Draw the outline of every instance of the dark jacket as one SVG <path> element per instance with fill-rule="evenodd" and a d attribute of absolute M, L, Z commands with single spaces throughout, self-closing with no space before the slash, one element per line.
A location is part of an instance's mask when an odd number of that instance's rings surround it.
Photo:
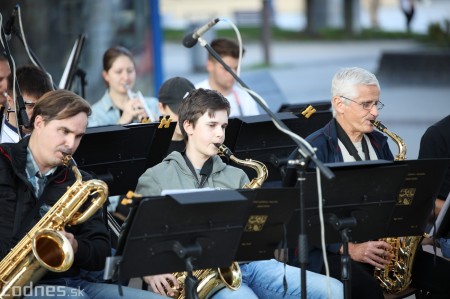
<path fill-rule="evenodd" d="M 16 237 L 18 241 L 38 222 L 39 214 L 25 229 L 18 229 L 25 224 L 23 222 L 38 200 L 35 195 L 34 188 L 28 180 L 26 172 L 26 161 L 29 138 L 27 137 L 17 143 L 8 143 L 0 144 L 0 257 L 2 260 L 14 244 L 12 240 L 13 232 L 20 231 L 24 232 Z M 103 269 L 106 257 L 110 255 L 110 239 L 100 210 L 85 222 L 75 226 L 66 226 L 65 230 L 73 234 L 78 242 L 78 246 L 73 265 L 69 270 L 63 273 L 48 273 L 46 278 L 61 277 L 70 277 L 78 274 L 80 268 L 88 270 L 99 270 Z M 50 206 L 55 204 L 75 181 L 75 176 L 71 169 L 61 165 L 49 178 L 40 199 Z M 86 174 L 82 172 L 83 181 L 91 178 Z M 91 201 L 87 200 L 85 206 L 89 205 Z M 20 199 L 21 204 L 17 204 Z"/>
<path fill-rule="evenodd" d="M 428 128 L 424 134 L 421 139 L 418 159 L 437 158 L 450 158 L 450 134 L 449 130 L 450 126 L 450 115 L 449 115 L 439 121 Z M 446 170 L 446 175 L 439 191 L 438 198 L 445 200 L 450 192 L 450 167 Z"/>
<path fill-rule="evenodd" d="M 343 157 L 338 142 L 337 132 L 335 119 L 333 118 L 327 125 L 308 136 L 306 139 L 313 147 L 317 148 L 316 154 L 318 159 L 324 163 L 343 162 Z M 377 131 L 373 131 L 373 132 L 366 134 L 370 141 L 378 158 L 378 159 L 393 160 L 394 158 L 389 148 L 386 136 Z"/>
<path fill-rule="evenodd" d="M 327 125 L 311 134 L 306 139 L 312 146 L 313 148 L 317 148 L 316 153 L 317 159 L 325 163 L 343 162 L 343 156 L 339 146 L 336 125 L 336 120 L 333 118 Z M 389 160 L 394 160 L 394 157 L 390 151 L 386 136 L 377 131 L 373 131 L 366 134 L 370 141 L 378 158 L 378 159 Z M 317 248 L 312 248 L 309 253 L 309 264 L 308 269 L 314 272 L 320 273 L 323 265 L 323 258 L 321 250 Z M 331 244 L 327 246 L 327 251 L 334 253 L 338 253 L 342 243 L 337 243 L 335 244 Z M 290 159 L 295 159 L 298 155 L 298 150 L 296 150 L 291 154 Z M 310 167 L 314 167 L 314 165 L 310 165 Z"/>

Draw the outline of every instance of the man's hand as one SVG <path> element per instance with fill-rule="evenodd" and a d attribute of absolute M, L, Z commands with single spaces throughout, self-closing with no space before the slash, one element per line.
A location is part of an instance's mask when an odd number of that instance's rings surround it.
<path fill-rule="evenodd" d="M 177 289 L 180 287 L 178 282 L 174 275 L 170 274 L 160 274 L 162 275 L 147 276 L 143 277 L 143 279 L 151 288 L 153 292 L 162 295 L 174 296 L 173 288 Z M 173 287 L 170 286 L 173 285 Z"/>
<path fill-rule="evenodd" d="M 69 233 L 65 231 L 61 231 L 61 232 L 69 241 L 72 247 L 74 255 L 77 251 L 78 247 L 78 243 L 73 234 Z"/>
<path fill-rule="evenodd" d="M 358 244 L 349 243 L 349 254 L 352 259 L 359 262 L 367 263 L 378 268 L 382 268 L 390 262 L 393 256 L 389 251 L 393 248 L 389 244 L 384 241 L 370 241 Z M 342 252 L 342 246 L 341 248 L 341 254 Z"/>

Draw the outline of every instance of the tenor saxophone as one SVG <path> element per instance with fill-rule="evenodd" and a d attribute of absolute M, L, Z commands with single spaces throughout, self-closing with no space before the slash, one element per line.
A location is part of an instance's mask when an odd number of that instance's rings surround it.
<path fill-rule="evenodd" d="M 389 252 L 395 257 L 383 269 L 375 268 L 374 272 L 374 276 L 379 282 L 385 292 L 393 294 L 398 293 L 408 288 L 411 282 L 412 268 L 415 255 L 417 249 L 422 240 L 422 236 L 408 236 L 404 237 L 400 237 L 382 238 L 381 240 L 386 242 L 392 246 L 392 250 Z M 377 129 L 390 137 L 398 146 L 398 153 L 395 157 L 396 162 L 397 161 L 406 159 L 406 145 L 402 138 L 390 131 L 382 124 L 377 120 L 372 122 Z"/>
<path fill-rule="evenodd" d="M 226 287 L 232 290 L 237 290 L 240 286 L 242 282 L 242 275 L 238 262 L 233 262 L 231 266 L 227 268 L 213 268 L 193 271 L 193 275 L 197 278 L 199 284 L 197 288 L 198 296 L 201 299 L 209 298 L 210 297 L 220 290 Z M 218 148 L 218 155 L 225 156 L 229 159 L 238 164 L 247 166 L 252 168 L 257 172 L 257 176 L 249 183 L 244 185 L 241 189 L 251 189 L 260 188 L 268 176 L 268 171 L 266 166 L 262 163 L 258 161 L 250 159 L 242 160 L 235 157 L 231 150 L 222 144 L 215 144 Z M 180 287 L 177 289 L 173 288 L 172 290 L 175 294 L 173 298 L 181 299 L 185 299 L 185 287 L 184 282 L 187 276 L 187 272 L 177 272 L 172 274 L 176 277 Z"/>
<path fill-rule="evenodd" d="M 61 232 L 66 225 L 76 225 L 84 222 L 103 206 L 107 198 L 108 188 L 104 182 L 99 180 L 90 180 L 83 183 L 81 174 L 73 162 L 72 157 L 69 155 L 64 158 L 63 162 L 66 166 L 70 166 L 75 175 L 76 181 L 54 205 L 3 259 L 0 263 L 0 298 L 14 298 L 19 294 L 23 294 L 22 289 L 27 286 L 31 286 L 42 278 L 47 270 L 55 272 L 64 272 L 70 268 L 74 259 L 74 253 L 69 241 Z M 82 213 L 78 211 L 91 195 L 96 196 L 91 201 L 90 206 Z"/>

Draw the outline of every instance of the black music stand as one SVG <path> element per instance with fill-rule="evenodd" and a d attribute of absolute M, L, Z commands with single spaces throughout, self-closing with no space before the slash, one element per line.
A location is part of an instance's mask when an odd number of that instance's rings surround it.
<path fill-rule="evenodd" d="M 139 177 L 144 173 L 147 168 L 151 167 L 160 162 L 166 155 L 175 127 L 175 123 L 171 123 L 168 128 L 159 128 L 159 122 L 142 124 L 133 124 L 124 126 L 118 125 L 88 128 L 81 141 L 80 145 L 74 155 L 74 159 L 80 169 L 93 173 L 100 179 L 104 181 L 108 184 L 110 196 L 117 195 L 124 195 L 130 190 L 134 190 L 137 184 Z"/>
<path fill-rule="evenodd" d="M 286 244 L 286 228 L 289 221 L 297 204 L 296 196 L 297 190 L 293 188 L 265 188 L 263 189 L 254 189 L 255 197 L 253 197 L 249 216 L 242 235 L 236 257 L 237 261 L 267 260 L 274 258 L 274 251 L 283 244 Z M 246 195 L 250 190 L 239 190 L 242 194 Z"/>
<path fill-rule="evenodd" d="M 341 257 L 342 269 L 341 278 L 344 283 L 344 298 L 351 298 L 351 289 L 350 284 L 351 276 L 350 257 L 348 251 L 348 241 L 354 241 L 361 242 L 386 236 L 388 225 L 390 221 L 399 191 L 407 170 L 407 165 L 396 165 L 392 162 L 386 161 L 362 161 L 355 162 L 327 164 L 336 176 L 333 180 L 322 180 L 323 213 L 325 229 L 325 240 L 327 244 L 343 242 L 343 253 Z M 321 239 L 316 176 L 315 172 L 306 172 L 304 178 L 304 195 L 305 201 L 303 214 L 305 218 L 307 235 L 311 244 L 321 247 Z M 299 244 L 299 253 L 307 255 L 308 248 L 301 248 L 301 243 L 299 239 L 301 222 L 300 216 L 302 211 L 298 207 L 288 226 L 288 241 L 289 247 L 295 247 Z M 285 185 L 296 185 L 297 169 L 288 169 Z M 307 258 L 302 268 L 306 267 Z"/>
<path fill-rule="evenodd" d="M 279 187 L 286 163 L 289 156 L 297 147 L 296 143 L 287 135 L 283 134 L 277 129 L 268 115 L 262 114 L 263 115 L 230 118 L 226 131 L 226 138 L 224 143 L 238 158 L 243 159 L 250 158 L 261 162 L 265 164 L 268 170 L 269 175 L 263 187 L 273 186 L 277 183 L 278 188 Z M 305 137 L 327 123 L 320 118 L 314 118 L 312 117 L 308 119 L 303 116 L 297 116 L 289 112 L 275 114 L 290 130 L 301 136 Z M 243 169 L 250 178 L 254 177 L 255 173 L 251 168 L 230 162 L 234 166 Z"/>
<path fill-rule="evenodd" d="M 418 160 L 395 161 L 396 165 L 408 165 L 407 173 L 398 196 L 391 223 L 386 235 L 386 237 L 415 236 L 422 236 L 426 230 L 427 222 L 431 213 L 433 206 L 446 172 L 450 163 L 450 159 L 422 159 Z M 412 218 L 415 222 L 410 222 Z M 408 234 L 403 234 L 408 231 Z"/>
<path fill-rule="evenodd" d="M 181 193 L 164 196 L 144 198 L 134 207 L 125 223 L 125 227 L 120 237 L 116 256 L 112 258 L 107 266 L 107 275 L 117 276 L 120 282 L 132 277 L 138 277 L 166 273 L 188 271 L 189 275 L 185 285 L 187 298 L 196 298 L 197 282 L 192 274 L 192 270 L 222 267 L 229 267 L 233 262 L 245 222 L 248 216 L 250 205 L 246 197 L 235 190 L 219 190 L 217 191 L 198 191 L 191 193 Z M 250 192 L 246 196 L 253 196 Z"/>

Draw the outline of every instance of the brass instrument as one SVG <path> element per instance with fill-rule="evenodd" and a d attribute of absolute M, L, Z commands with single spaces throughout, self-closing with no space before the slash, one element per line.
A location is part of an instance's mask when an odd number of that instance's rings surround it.
<path fill-rule="evenodd" d="M 147 117 L 143 117 L 139 120 L 141 124 L 142 123 L 148 123 L 156 121 L 158 121 L 158 117 L 152 113 L 150 109 L 147 105 L 144 97 L 141 91 L 133 91 L 133 89 L 128 84 L 124 85 L 124 86 L 127 91 L 127 95 L 129 99 L 135 99 L 139 100 L 142 106 L 147 115 Z"/>
<path fill-rule="evenodd" d="M 199 282 L 197 289 L 198 295 L 200 299 L 208 298 L 210 297 L 220 290 L 226 287 L 232 290 L 237 290 L 240 286 L 242 282 L 242 275 L 238 262 L 233 262 L 231 266 L 227 268 L 206 269 L 193 271 L 193 274 Z M 236 158 L 232 152 L 224 144 L 215 144 L 218 148 L 218 155 L 225 156 L 234 162 L 243 165 L 253 168 L 257 172 L 257 176 L 248 184 L 246 184 L 241 188 L 246 189 L 251 189 L 260 188 L 268 176 L 268 171 L 265 165 L 261 162 L 249 159 L 243 160 Z M 187 274 L 186 272 L 177 272 L 173 274 L 179 283 L 180 287 L 179 289 L 173 289 L 175 294 L 174 298 L 181 299 L 185 298 L 184 289 L 185 291 L 184 284 Z"/>
<path fill-rule="evenodd" d="M 378 280 L 385 291 L 392 294 L 398 293 L 408 288 L 411 282 L 412 266 L 417 248 L 421 242 L 423 236 L 408 236 L 404 237 L 396 237 L 379 239 L 386 242 L 392 246 L 390 253 L 394 256 L 390 263 L 384 267 L 384 269 L 375 268 L 374 273 L 374 277 Z M 372 122 L 377 129 L 386 134 L 397 144 L 399 152 L 395 157 L 396 162 L 397 161 L 406 159 L 406 145 L 401 137 L 390 131 L 382 124 L 376 120 Z"/>
<path fill-rule="evenodd" d="M 232 161 L 238 164 L 247 166 L 254 169 L 257 173 L 257 175 L 249 184 L 245 184 L 241 189 L 253 189 L 260 188 L 268 176 L 268 171 L 266 166 L 262 163 L 258 161 L 250 159 L 243 160 L 236 158 L 232 152 L 226 146 L 222 144 L 222 145 L 218 146 L 219 151 L 218 154 L 224 156 L 228 158 Z"/>
<path fill-rule="evenodd" d="M 0 263 L 0 298 L 14 298 L 18 293 L 22 294 L 21 289 L 38 281 L 42 278 L 47 270 L 55 272 L 63 272 L 69 269 L 73 263 L 74 253 L 69 241 L 61 232 L 66 225 L 76 225 L 84 222 L 103 206 L 107 198 L 108 188 L 104 182 L 99 180 L 90 180 L 83 183 L 81 174 L 72 161 L 72 157 L 67 155 L 62 162 L 67 166 L 71 166 L 77 180 L 54 205 L 5 257 Z M 92 200 L 90 206 L 82 213 L 78 211 L 89 197 L 91 195 L 97 195 Z"/>

